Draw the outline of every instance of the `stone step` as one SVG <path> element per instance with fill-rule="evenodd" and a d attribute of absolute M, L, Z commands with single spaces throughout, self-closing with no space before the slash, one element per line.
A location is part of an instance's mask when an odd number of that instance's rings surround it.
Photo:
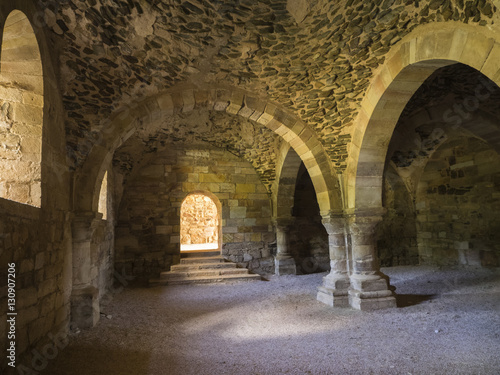
<path fill-rule="evenodd" d="M 213 257 L 220 256 L 220 254 L 221 254 L 219 250 L 198 250 L 196 251 L 181 251 L 181 258 L 203 257 Z"/>
<path fill-rule="evenodd" d="M 186 278 L 172 279 L 174 280 L 166 279 L 151 279 L 149 283 L 150 286 L 173 285 L 189 284 L 206 283 L 212 283 L 230 281 L 261 281 L 261 275 L 251 274 L 243 274 L 241 275 L 229 275 L 209 276 L 205 276 Z"/>
<path fill-rule="evenodd" d="M 208 257 L 197 257 L 181 258 L 180 260 L 180 264 L 191 264 L 212 263 L 223 263 L 226 261 L 220 256 L 212 256 Z"/>
<path fill-rule="evenodd" d="M 243 281 L 262 280 L 260 275 L 249 273 L 248 269 L 244 268 L 238 268 L 236 264 L 228 261 L 221 257 L 220 252 L 214 255 L 213 252 L 205 252 L 190 256 L 181 255 L 180 264 L 171 266 L 171 271 L 160 273 L 160 278 L 148 280 L 151 286 L 160 285 L 186 284 L 207 283 L 211 283 L 229 281 Z"/>
<path fill-rule="evenodd" d="M 193 278 L 204 276 L 213 276 L 236 275 L 243 275 L 248 274 L 248 270 L 243 268 L 231 268 L 233 269 L 205 270 L 190 270 L 182 272 L 177 271 L 173 272 L 172 271 L 168 272 L 162 272 L 160 275 L 160 279 L 169 279 L 188 278 L 195 277 Z"/>
<path fill-rule="evenodd" d="M 230 269 L 237 268 L 237 265 L 234 263 L 227 262 L 223 263 L 202 263 L 184 264 L 180 264 L 171 266 L 171 272 L 180 272 L 193 270 L 193 271 L 197 270 L 214 269 Z"/>

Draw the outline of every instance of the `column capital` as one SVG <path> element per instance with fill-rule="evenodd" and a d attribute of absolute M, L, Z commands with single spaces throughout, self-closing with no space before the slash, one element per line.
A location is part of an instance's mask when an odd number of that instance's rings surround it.
<path fill-rule="evenodd" d="M 376 225 L 380 223 L 383 219 L 386 209 L 382 207 L 375 207 L 371 208 L 367 208 L 350 210 L 349 211 L 346 216 L 350 231 L 354 234 L 359 232 L 367 234 L 374 231 Z"/>
<path fill-rule="evenodd" d="M 346 212 L 342 210 L 329 210 L 331 211 L 321 212 L 321 217 L 324 218 L 343 218 L 346 216 Z"/>
<path fill-rule="evenodd" d="M 72 219 L 73 242 L 90 241 L 93 232 L 98 226 L 101 221 L 102 214 L 96 212 L 88 211 L 81 211 L 75 213 Z"/>
<path fill-rule="evenodd" d="M 102 216 L 102 214 L 97 212 L 89 211 L 78 211 L 73 214 L 72 218 L 74 222 L 90 222 L 93 220 L 99 220 Z"/>
<path fill-rule="evenodd" d="M 322 223 L 326 230 L 329 235 L 344 234 L 346 221 L 346 217 L 343 211 L 331 211 L 326 214 L 322 214 Z"/>
<path fill-rule="evenodd" d="M 283 217 L 273 218 L 272 221 L 273 225 L 277 228 L 285 229 L 290 226 L 294 224 L 295 220 L 295 217 L 289 216 L 285 217 Z"/>
<path fill-rule="evenodd" d="M 364 207 L 362 208 L 354 208 L 346 209 L 345 212 L 345 216 L 350 219 L 353 218 L 368 218 L 372 217 L 373 218 L 380 217 L 380 218 L 384 215 L 387 210 L 383 207 Z"/>

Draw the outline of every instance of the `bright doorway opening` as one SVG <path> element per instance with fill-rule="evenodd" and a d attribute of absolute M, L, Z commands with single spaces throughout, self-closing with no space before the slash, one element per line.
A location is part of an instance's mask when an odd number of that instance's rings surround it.
<path fill-rule="evenodd" d="M 220 220 L 218 207 L 214 199 L 203 193 L 195 193 L 186 197 L 181 206 L 181 223 L 180 227 L 181 247 L 181 251 L 193 251 L 216 250 L 220 248 L 219 244 Z"/>

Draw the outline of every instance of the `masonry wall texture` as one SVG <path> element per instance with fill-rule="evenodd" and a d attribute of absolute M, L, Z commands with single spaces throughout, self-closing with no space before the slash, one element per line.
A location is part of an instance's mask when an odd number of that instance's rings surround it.
<path fill-rule="evenodd" d="M 303 164 L 299 169 L 295 188 L 293 209 L 292 214 L 293 218 L 289 230 L 289 242 L 290 251 L 296 263 L 298 272 L 305 274 L 316 272 L 322 272 L 330 269 L 330 260 L 328 250 L 328 236 L 324 227 L 321 222 L 321 217 L 312 182 L 308 173 Z"/>
<path fill-rule="evenodd" d="M 377 242 L 378 254 L 382 266 L 414 265 L 419 263 L 419 259 L 417 241 L 417 231 L 415 205 L 411 195 L 398 173 L 390 166 L 388 166 L 385 173 L 383 202 L 386 209 L 384 219 L 377 228 Z"/>
<path fill-rule="evenodd" d="M 114 156 L 114 164 L 127 176 L 142 159 L 144 154 L 152 153 L 168 144 L 177 142 L 190 143 L 194 142 L 207 144 L 227 151 L 248 161 L 256 171 L 263 183 L 269 189 L 276 176 L 276 155 L 281 143 L 280 137 L 263 125 L 239 116 L 232 116 L 224 112 L 210 111 L 206 109 L 201 108 L 188 112 L 184 112 L 163 116 L 154 123 L 141 124 L 134 135 L 123 145 L 117 150 Z"/>
<path fill-rule="evenodd" d="M 496 102 L 500 93 L 496 85 L 476 71 L 462 64 L 455 64 L 437 70 L 422 84 L 403 110 L 390 142 L 384 174 L 384 206 L 387 210 L 383 221 L 378 228 L 378 253 L 382 264 L 386 266 L 423 263 L 446 265 L 486 265 L 489 261 L 479 261 L 480 253 L 496 265 L 495 247 L 488 241 L 481 243 L 485 238 L 494 237 L 496 219 L 483 211 L 489 203 L 495 207 L 494 184 L 496 169 L 494 159 L 498 149 L 496 141 L 490 137 L 490 146 L 470 137 L 480 129 L 491 126 L 494 132 L 497 126 L 491 119 L 498 118 Z M 461 153 L 460 159 L 468 160 L 466 171 L 446 163 L 456 163 L 453 158 L 455 152 Z M 476 156 L 474 149 L 483 150 L 491 159 Z M 481 238 L 475 248 L 468 241 L 472 238 Z M 484 222 L 476 218 L 484 215 L 488 217 Z M 428 188 L 429 179 L 433 188 Z M 479 168 L 476 163 L 483 164 Z"/>
<path fill-rule="evenodd" d="M 445 265 L 500 266 L 500 249 L 499 245 L 500 223 L 497 213 L 500 207 L 500 157 L 485 142 L 474 138 L 462 138 L 448 141 L 437 150 L 427 164 L 419 185 L 416 207 L 418 211 L 417 221 L 418 229 L 418 244 L 421 261 L 427 263 Z"/>
<path fill-rule="evenodd" d="M 120 275 L 151 277 L 180 261 L 180 204 L 189 193 L 202 191 L 220 203 L 222 256 L 260 274 L 273 274 L 278 259 L 286 270 L 294 270 L 289 251 L 299 273 L 332 270 L 324 280 L 322 302 L 368 310 L 396 304 L 385 278 L 365 283 L 361 277 L 381 275 L 377 263 L 389 266 L 424 263 L 448 266 L 500 267 L 499 229 L 500 151 L 499 105 L 500 95 L 500 19 L 497 0 L 341 0 L 238 0 L 63 0 L 1 0 L 0 5 L 0 262 L 0 278 L 5 281 L 9 263 L 17 263 L 17 362 L 32 369 L 33 351 L 50 344 L 51 335 L 92 327 L 99 319 L 99 306 Z M 6 337 L 5 310 L 0 310 L 0 337 Z M 5 307 L 8 289 L 0 283 L 0 305 Z M 276 228 L 283 223 L 290 226 L 276 238 Z M 103 175 L 107 180 L 107 195 L 101 194 Z M 0 352 L 6 353 L 5 340 L 0 340 Z"/>
<path fill-rule="evenodd" d="M 129 182 L 123 196 L 119 212 L 116 236 L 116 265 L 131 271 L 134 275 L 147 276 L 157 275 L 179 261 L 180 253 L 180 210 L 182 202 L 189 193 L 206 192 L 213 194 L 219 200 L 222 207 L 222 255 L 228 259 L 256 272 L 272 273 L 274 263 L 270 253 L 270 243 L 274 242 L 275 237 L 271 221 L 271 203 L 270 196 L 251 164 L 227 152 L 202 144 L 178 145 L 159 151 L 142 166 L 136 177 Z"/>
<path fill-rule="evenodd" d="M 339 2 L 313 1 L 308 17 L 297 22 L 287 10 L 287 1 L 220 1 L 215 3 L 195 0 L 183 2 L 160 1 L 153 4 L 141 1 L 98 1 L 58 2 L 51 0 L 40 3 L 54 39 L 69 44 L 61 57 L 66 84 L 65 104 L 69 114 L 68 137 L 71 160 L 80 166 L 94 141 L 92 134 L 103 129 L 100 119 L 106 118 L 118 107 L 127 105 L 127 100 L 119 102 L 123 92 L 131 92 L 134 99 L 154 94 L 165 87 L 192 80 L 212 84 L 223 81 L 255 92 L 264 93 L 289 108 L 315 128 L 331 158 L 341 170 L 345 166 L 350 138 L 349 130 L 374 71 L 384 60 L 391 47 L 422 23 L 453 21 L 483 26 L 490 24 L 495 8 L 491 1 L 436 0 L 421 2 L 405 2 L 401 0 L 370 1 L 350 0 Z"/>
<path fill-rule="evenodd" d="M 0 275 L 3 280 L 7 280 L 8 263 L 16 263 L 16 269 L 15 281 L 16 301 L 15 308 L 18 315 L 16 319 L 16 344 L 18 353 L 22 353 L 30 347 L 45 339 L 47 334 L 55 328 L 62 329 L 67 324 L 68 314 L 68 297 L 71 291 L 70 286 L 71 275 L 68 266 L 68 259 L 65 255 L 69 248 L 70 234 L 69 223 L 63 213 L 51 218 L 44 215 L 40 209 L 10 202 L 4 200 L 1 204 L 3 215 L 0 221 L 1 236 L 0 249 Z M 5 323 L 7 319 L 7 281 L 2 283 L 0 302 L 3 307 L 0 316 Z M 0 347 L 3 353 L 7 352 L 7 339 L 0 341 Z M 7 327 L 3 322 L 0 331 L 1 336 L 7 338 Z"/>

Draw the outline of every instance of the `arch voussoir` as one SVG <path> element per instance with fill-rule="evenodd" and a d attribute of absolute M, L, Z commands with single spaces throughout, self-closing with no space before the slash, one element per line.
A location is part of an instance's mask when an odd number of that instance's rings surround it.
<path fill-rule="evenodd" d="M 393 50 L 372 80 L 355 121 L 353 144 L 349 157 L 347 174 L 348 186 L 347 201 L 351 234 L 353 241 L 352 255 L 355 275 L 351 277 L 351 289 L 363 291 L 365 287 L 356 281 L 356 273 L 371 272 L 379 272 L 374 241 L 364 241 L 372 235 L 377 223 L 382 219 L 382 202 L 383 174 L 390 141 L 396 125 L 403 110 L 413 95 L 429 76 L 438 69 L 451 64 L 460 63 L 468 65 L 492 79 L 500 78 L 499 49 L 496 45 L 494 37 L 469 26 L 456 23 L 443 25 L 422 25 L 407 36 Z M 363 238 L 356 239 L 358 228 L 363 228 Z M 381 287 L 380 292 L 389 293 L 385 287 Z"/>
<path fill-rule="evenodd" d="M 164 116 L 170 116 L 179 113 L 187 113 L 194 110 L 203 108 L 211 110 L 222 111 L 232 115 L 238 115 L 265 126 L 282 137 L 297 153 L 310 171 L 311 178 L 318 194 L 318 201 L 323 212 L 327 212 L 333 208 L 339 209 L 341 204 L 339 185 L 336 179 L 336 175 L 321 143 L 314 132 L 301 121 L 275 104 L 239 90 L 224 88 L 198 89 L 189 88 L 157 95 L 119 113 L 110 121 L 101 144 L 95 145 L 87 161 L 76 178 L 77 182 L 76 186 L 85 189 L 74 194 L 80 211 L 92 211 L 97 202 L 95 195 L 100 179 L 104 174 L 104 168 L 95 166 L 102 165 L 104 160 L 109 161 L 115 150 L 129 138 L 141 124 L 159 120 Z M 94 198 L 89 201 L 82 197 L 86 191 L 93 191 Z M 89 179 L 96 183 L 88 183 Z"/>
<path fill-rule="evenodd" d="M 500 81 L 500 46 L 496 43 L 494 38 L 465 26 L 455 24 L 447 29 L 436 29 L 434 25 L 422 26 L 405 38 L 386 60 L 368 89 L 355 122 L 356 129 L 354 133 L 352 151 L 349 157 L 348 170 L 349 180 L 350 186 L 349 207 L 359 207 L 381 206 L 381 177 L 387 149 L 392 132 L 403 109 L 414 93 L 420 86 L 436 69 L 459 62 L 471 66 L 495 81 Z M 372 189 L 371 195 L 367 192 Z"/>

